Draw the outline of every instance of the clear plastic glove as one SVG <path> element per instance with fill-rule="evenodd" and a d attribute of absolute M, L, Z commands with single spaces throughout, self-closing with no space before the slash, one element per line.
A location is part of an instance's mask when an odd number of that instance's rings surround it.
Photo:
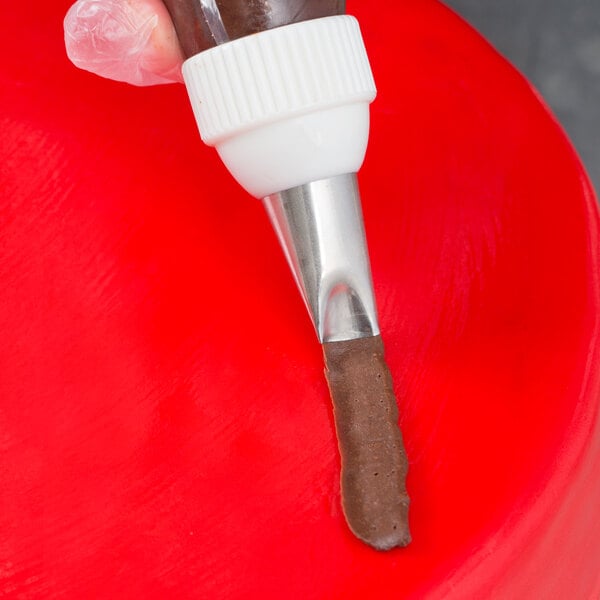
<path fill-rule="evenodd" d="M 182 81 L 181 68 L 183 57 L 168 11 L 160 0 L 77 0 L 66 14 L 64 21 L 65 43 L 68 57 L 78 67 L 104 77 L 141 86 Z"/>

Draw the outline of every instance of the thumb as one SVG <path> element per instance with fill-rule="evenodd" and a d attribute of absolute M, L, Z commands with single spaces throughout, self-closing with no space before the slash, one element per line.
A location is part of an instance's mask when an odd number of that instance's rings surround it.
<path fill-rule="evenodd" d="M 100 76 L 141 86 L 182 81 L 181 68 L 183 57 L 168 11 L 160 0 L 77 0 L 67 12 L 64 21 L 65 44 L 68 57 L 79 68 L 90 71 Z"/>

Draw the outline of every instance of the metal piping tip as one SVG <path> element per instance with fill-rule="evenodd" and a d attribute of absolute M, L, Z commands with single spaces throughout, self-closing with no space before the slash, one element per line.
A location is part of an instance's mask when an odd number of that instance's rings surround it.
<path fill-rule="evenodd" d="M 309 312 L 321 343 L 354 339 L 379 335 L 379 329 L 356 174 L 352 173 L 316 181 L 264 197 L 263 202 Z"/>

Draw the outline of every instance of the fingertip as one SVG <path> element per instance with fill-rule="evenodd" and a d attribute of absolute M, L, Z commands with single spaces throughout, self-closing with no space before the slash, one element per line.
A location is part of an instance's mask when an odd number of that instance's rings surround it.
<path fill-rule="evenodd" d="M 77 67 L 107 78 L 141 86 L 182 81 L 181 66 L 183 58 L 170 17 L 163 4 L 156 0 L 77 0 L 67 12 L 64 21 L 65 45 L 68 57 Z"/>

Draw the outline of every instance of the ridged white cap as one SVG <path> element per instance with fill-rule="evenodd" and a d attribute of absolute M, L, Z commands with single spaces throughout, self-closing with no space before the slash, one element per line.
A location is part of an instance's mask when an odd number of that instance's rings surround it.
<path fill-rule="evenodd" d="M 253 195 L 260 197 L 324 178 L 357 171 L 362 163 L 367 144 L 369 123 L 368 105 L 375 98 L 376 90 L 357 20 L 353 17 L 344 15 L 302 22 L 254 34 L 213 48 L 190 58 L 184 63 L 183 74 L 202 138 L 207 144 L 215 146 L 234 177 Z"/>

